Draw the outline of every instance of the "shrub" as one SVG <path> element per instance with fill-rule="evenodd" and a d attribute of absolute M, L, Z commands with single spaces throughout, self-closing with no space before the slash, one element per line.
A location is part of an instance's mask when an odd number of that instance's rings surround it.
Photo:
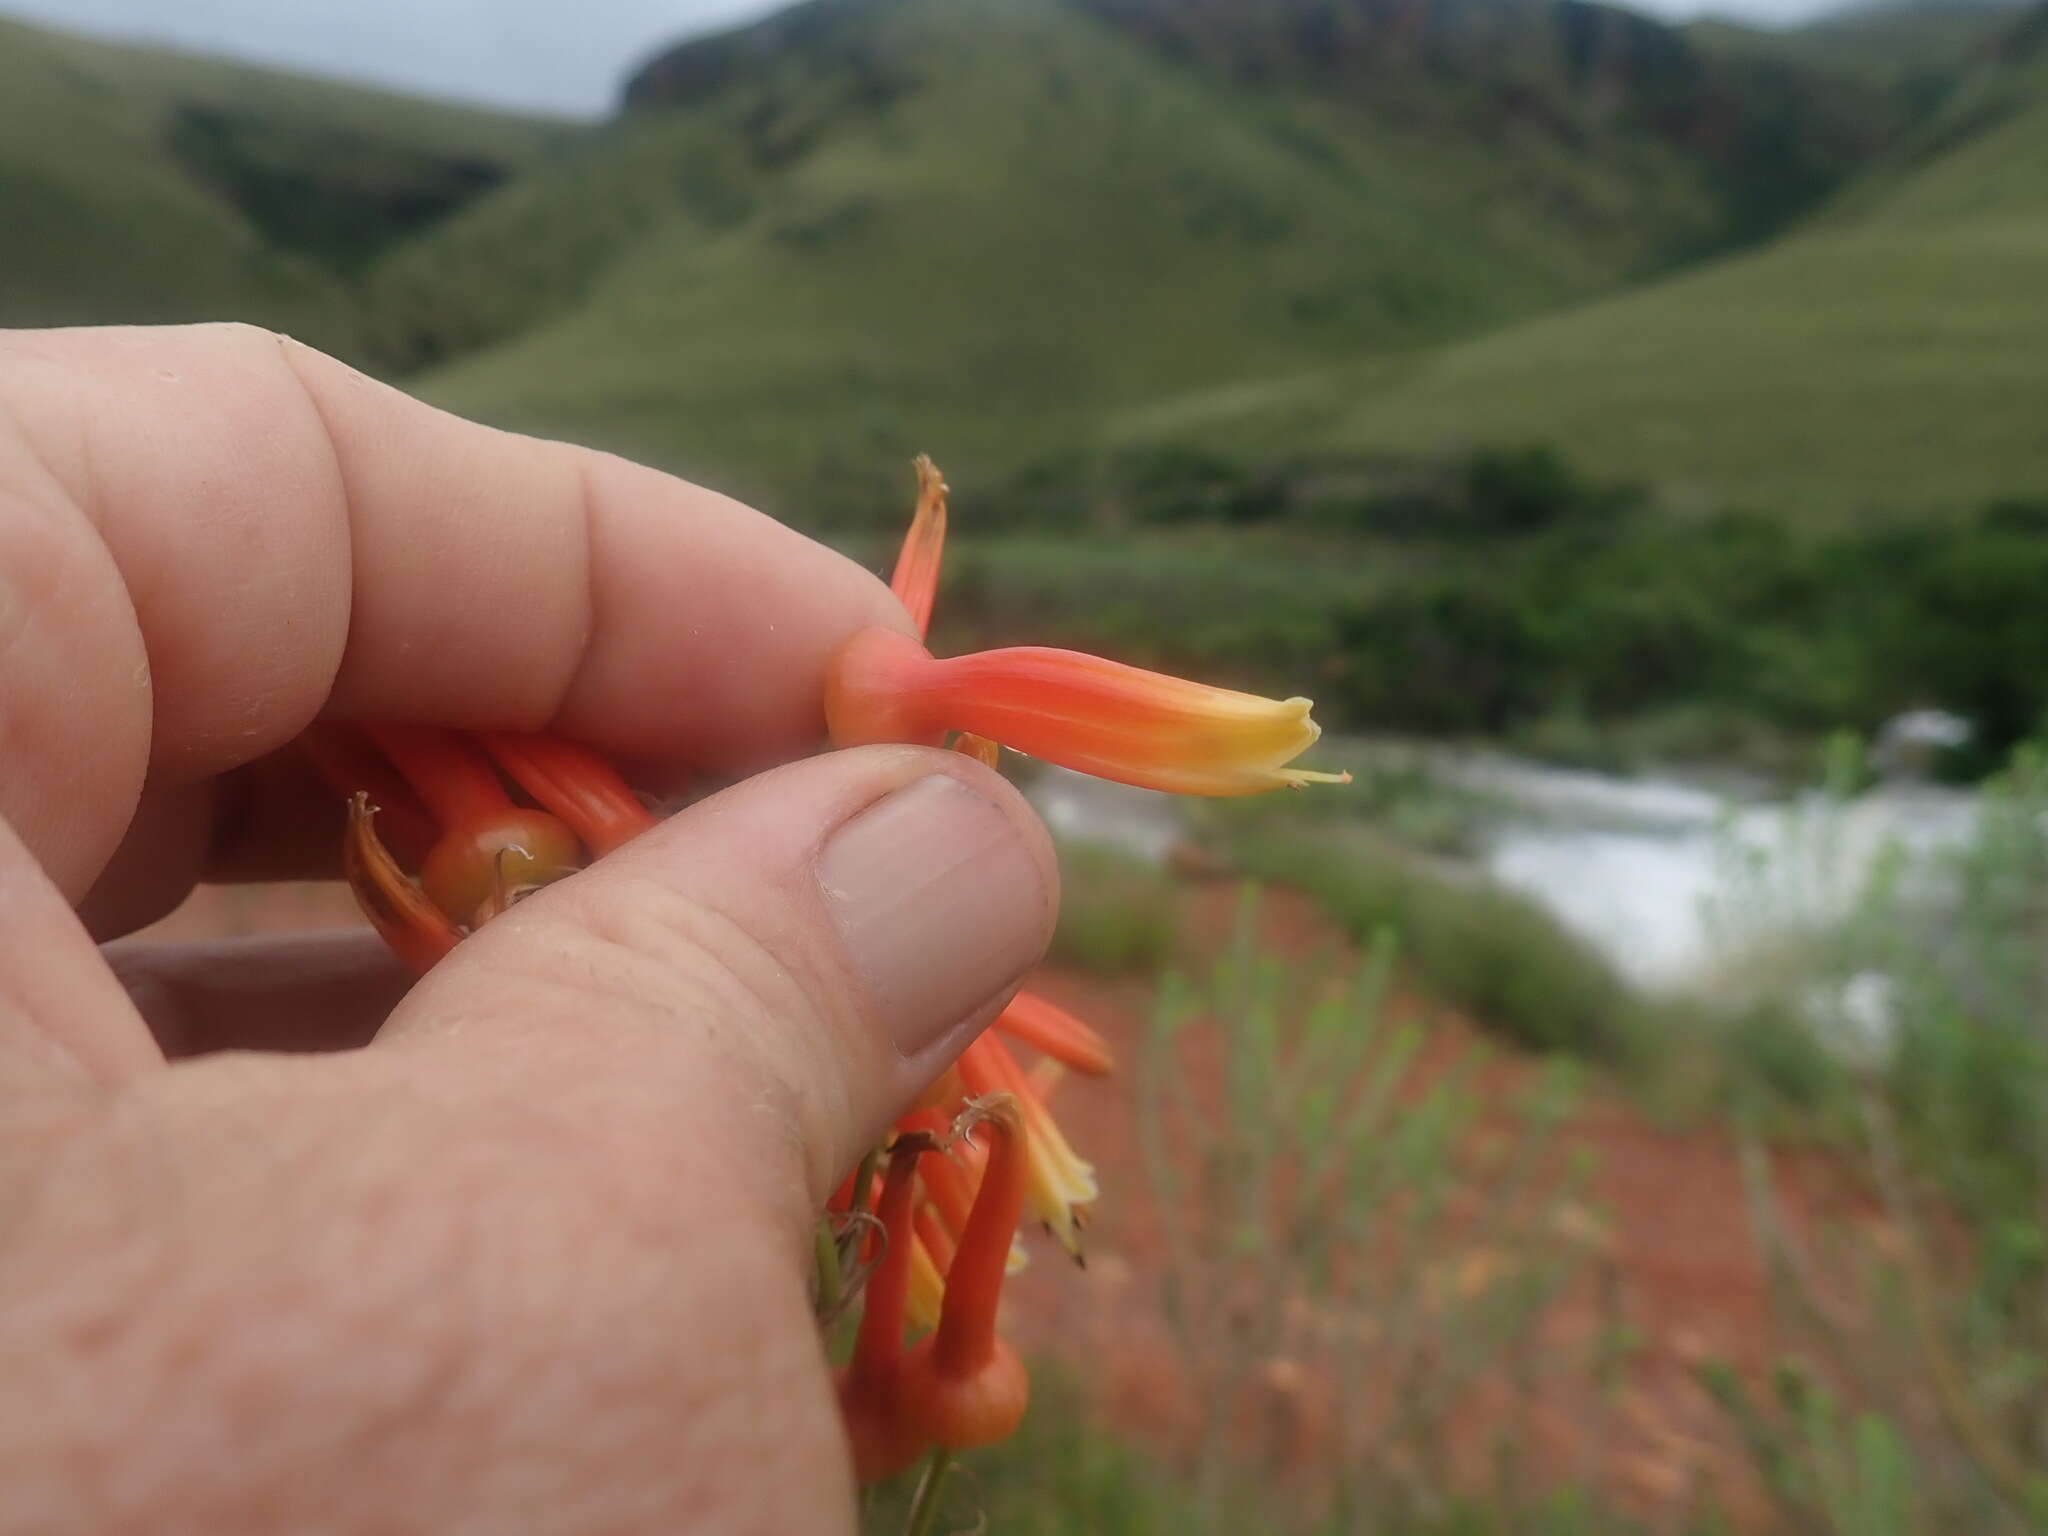
<path fill-rule="evenodd" d="M 1245 873 L 1308 893 L 1362 942 L 1385 930 L 1396 938 L 1407 961 L 1432 993 L 1466 1010 L 1477 1025 L 1531 1050 L 1568 1052 L 1618 1064 L 1635 1059 L 1645 1034 L 1643 1006 L 1603 960 L 1531 902 L 1481 879 L 1458 879 L 1365 835 L 1311 837 L 1283 829 L 1249 831 L 1234 840 L 1230 855 Z"/>
<path fill-rule="evenodd" d="M 1178 933 L 1177 895 L 1170 875 L 1119 849 L 1084 843 L 1068 843 L 1061 847 L 1062 890 L 1061 911 L 1050 953 L 1055 961 L 1102 974 L 1160 970 L 1173 959 Z"/>
<path fill-rule="evenodd" d="M 1616 1318 L 1582 1344 L 1540 1339 L 1537 1326 L 1551 1301 L 1594 1260 L 1598 1222 L 1581 1205 L 1590 1168 L 1555 1145 L 1572 1098 L 1570 1075 L 1553 1070 L 1496 1118 L 1474 1086 L 1479 1052 L 1449 1062 L 1421 1055 L 1422 1027 L 1389 1002 L 1393 944 L 1381 933 L 1355 977 L 1314 976 L 1256 949 L 1256 892 L 1247 891 L 1236 938 L 1206 978 L 1163 986 L 1140 1065 L 1142 1147 L 1169 1247 L 1161 1300 L 1199 1416 L 1185 1472 L 1199 1499 L 1183 1531 L 1596 1529 L 1595 1519 L 1546 1521 L 1559 1510 L 1554 1480 L 1524 1461 L 1530 1413 L 1558 1375 L 1598 1384 L 1629 1344 Z M 1487 1413 L 1490 1472 L 1458 1474 L 1456 1447 L 1473 1443 L 1475 1401 L 1510 1382 L 1511 1405 Z M 1264 1499 L 1250 1509 L 1229 1497 L 1246 1463 L 1263 1464 Z M 1334 1396 L 1315 1422 L 1297 1414 L 1323 1390 Z"/>
<path fill-rule="evenodd" d="M 1848 1060 L 1825 1060 L 1832 1092 L 1856 1107 L 1860 1174 L 1883 1221 L 1856 1227 L 1823 1252 L 1783 1210 L 1770 1152 L 1752 1137 L 1745 1149 L 1759 1241 L 1774 1269 L 1806 1362 L 1781 1365 L 1770 1394 L 1755 1392 L 1724 1366 L 1709 1366 L 1701 1379 L 1737 1424 L 1788 1528 L 1849 1535 L 1866 1531 L 2028 1531 L 2048 1527 L 2048 1479 L 2040 1455 L 2048 1436 L 2048 1144 L 2048 979 L 2040 958 L 2048 936 L 2048 758 L 2024 749 L 1984 793 L 1976 832 L 1959 850 L 1883 859 L 1845 918 L 1797 944 L 1809 966 L 1787 986 L 1826 997 L 1863 978 L 1882 977 L 1890 1028 Z M 1805 848 L 1794 848 L 1784 879 L 1811 881 Z"/>

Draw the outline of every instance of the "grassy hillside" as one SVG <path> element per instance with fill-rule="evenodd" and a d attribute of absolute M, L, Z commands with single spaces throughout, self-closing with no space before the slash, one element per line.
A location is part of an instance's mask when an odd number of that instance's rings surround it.
<path fill-rule="evenodd" d="M 1596 294 L 1725 235 L 1730 214 L 1711 165 L 1676 138 L 1641 133 L 1635 116 L 1581 110 L 1563 78 L 1453 70 L 1371 108 L 1298 77 L 1234 77 L 1070 0 L 819 0 L 734 34 L 689 45 L 654 63 L 633 85 L 625 118 L 554 168 L 505 189 L 386 261 L 377 276 L 383 308 L 414 357 L 462 355 L 422 379 L 437 399 L 509 424 L 579 435 L 681 467 L 806 520 L 895 505 L 901 461 L 923 446 L 963 474 L 984 478 L 1085 441 L 1107 413 L 1195 385 L 1276 374 L 1361 352 L 1393 353 Z"/>
<path fill-rule="evenodd" d="M 1419 450 L 1462 441 L 1555 442 L 1598 469 L 1800 514 L 1952 509 L 2048 487 L 2048 433 L 2041 429 L 2048 367 L 2048 55 L 2040 19 L 2014 35 L 1919 142 L 1798 237 L 1642 289 L 1394 364 L 1377 359 L 1159 406 L 1122 419 L 1116 436 L 1223 444 L 1248 457 L 1329 451 Z"/>
<path fill-rule="evenodd" d="M 0 19 L 0 324 L 173 320 L 229 316 L 275 325 L 348 352 L 361 353 L 366 332 L 344 279 L 386 246 L 416 232 L 546 153 L 571 130 L 560 125 L 430 103 L 196 57 L 81 39 Z"/>

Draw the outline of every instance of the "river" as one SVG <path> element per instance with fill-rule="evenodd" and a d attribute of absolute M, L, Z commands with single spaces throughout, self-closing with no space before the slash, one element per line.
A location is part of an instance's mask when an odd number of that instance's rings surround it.
<path fill-rule="evenodd" d="M 1793 799 L 1676 776 L 1624 777 L 1545 765 L 1492 752 L 1363 746 L 1366 755 L 1391 749 L 1435 782 L 1484 808 L 1475 814 L 1472 860 L 1498 882 L 1529 897 L 1606 957 L 1625 978 L 1650 991 L 1708 988 L 1739 945 L 1743 924 L 1823 922 L 1844 910 L 1888 846 L 1923 855 L 1967 839 L 1977 820 L 1974 793 L 1921 784 L 1884 784 L 1834 806 L 1816 796 Z M 1183 812 L 1173 798 L 1047 768 L 1026 789 L 1056 836 L 1110 844 L 1151 862 L 1162 862 L 1183 834 Z"/>

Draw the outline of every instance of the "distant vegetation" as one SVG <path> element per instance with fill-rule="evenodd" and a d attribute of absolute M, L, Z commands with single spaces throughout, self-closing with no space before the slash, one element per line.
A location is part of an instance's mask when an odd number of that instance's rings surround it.
<path fill-rule="evenodd" d="M 542 158 L 577 132 L 573 126 L 429 102 L 196 57 L 68 37 L 0 19 L 0 325 L 239 318 L 286 329 L 363 362 L 380 362 L 360 296 L 349 281 L 377 256 Z"/>
<path fill-rule="evenodd" d="M 1907 128 L 1903 112 L 1877 87 L 1775 61 L 1720 60 L 1652 21 L 1596 6 L 1523 0 L 1402 12 L 1339 0 L 1290 0 L 1274 7 L 1154 7 L 1117 0 L 825 0 L 655 60 L 629 88 L 630 111 L 579 159 L 481 204 L 390 264 L 382 298 L 422 353 L 461 355 L 423 380 L 437 399 L 511 423 L 567 431 L 684 468 L 814 526 L 876 507 L 899 461 L 921 447 L 981 481 L 1096 438 L 1108 425 L 1193 387 L 1235 391 L 1310 368 L 1407 373 L 1421 348 L 1595 296 L 1707 253 L 1758 239 L 1814 207 Z M 1319 415 L 1288 408 L 1280 430 L 1239 435 L 1248 456 L 1303 446 Z"/>
<path fill-rule="evenodd" d="M 1174 961 L 1179 935 L 1178 912 L 1179 890 L 1169 871 L 1109 847 L 1082 842 L 1061 846 L 1062 894 L 1058 924 L 1048 956 L 1054 961 L 1100 974 L 1135 972 L 1156 974 Z"/>
<path fill-rule="evenodd" d="M 1962 0 L 1867 11 L 1785 35 L 1672 27 L 1579 0 L 1273 0 L 812 0 L 747 27 L 673 48 L 625 84 L 619 116 L 589 128 L 472 111 L 0 24 L 0 323 L 239 316 L 295 331 L 481 418 L 617 448 L 695 475 L 876 558 L 902 516 L 902 464 L 924 448 L 951 472 L 962 520 L 945 643 L 1055 636 L 1258 684 L 1313 685 L 1338 723 L 1513 738 L 1560 754 L 1759 755 L 1920 702 L 1971 713 L 1992 750 L 2034 729 L 2048 671 L 2034 603 L 2048 486 L 2048 14 Z"/>
<path fill-rule="evenodd" d="M 1627 1067 L 1651 1049 L 1653 1011 L 1632 993 L 1604 961 L 1529 900 L 1494 885 L 1433 871 L 1396 847 L 1365 836 L 1334 835 L 1326 824 L 1320 829 L 1256 827 L 1240 831 L 1229 847 L 1234 864 L 1248 874 L 1287 885 L 1312 897 L 1362 945 L 1383 933 L 1396 937 L 1402 957 L 1427 991 L 1483 1022 L 1481 1028 L 1526 1050 L 1579 1056 L 1611 1066 Z"/>
<path fill-rule="evenodd" d="M 1562 311 L 1401 360 L 1375 358 L 1146 408 L 1119 423 L 1125 437 L 1165 444 L 1199 441 L 1261 463 L 1277 455 L 1405 450 L 1515 441 L 1553 441 L 1601 472 L 1649 478 L 1697 501 L 1756 505 L 1801 519 L 1951 511 L 2003 495 L 2048 493 L 2048 442 L 2038 406 L 2048 389 L 2048 143 L 2048 8 L 1984 51 L 1929 119 L 1874 161 L 1866 175 L 1789 237 L 1575 310 Z"/>
<path fill-rule="evenodd" d="M 1840 725 L 1870 732 L 1899 710 L 1938 704 L 1969 716 L 1980 730 L 1976 764 L 1990 766 L 2048 716 L 2048 499 L 2008 498 L 1957 516 L 1854 529 L 1758 511 L 1679 513 L 1640 486 L 1590 477 L 1553 450 L 1528 447 L 1433 460 L 1333 458 L 1249 472 L 1218 456 L 1178 449 L 1109 460 L 1091 476 L 1043 472 L 986 505 L 958 496 L 959 543 L 939 638 L 946 647 L 1050 637 L 1151 662 L 1189 665 L 1267 689 L 1313 681 L 1325 719 L 1340 727 L 1518 740 L 1554 755 L 1620 766 L 1631 748 L 1647 758 L 1737 758 L 1804 773 L 1810 745 Z M 1014 497 L 1063 535 L 1004 533 L 1019 513 Z"/>

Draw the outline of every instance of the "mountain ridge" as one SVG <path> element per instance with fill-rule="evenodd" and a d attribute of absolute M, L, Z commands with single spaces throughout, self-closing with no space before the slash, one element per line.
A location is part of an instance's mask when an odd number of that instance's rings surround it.
<path fill-rule="evenodd" d="M 2032 156 L 2048 153 L 2034 82 L 2047 7 L 1971 44 L 1936 102 L 1915 107 L 1889 78 L 1763 56 L 1582 0 L 1040 0 L 811 0 L 759 21 L 655 53 L 625 82 L 619 116 L 586 132 L 460 115 L 211 63 L 32 41 L 10 52 L 23 84 L 0 94 L 0 186 L 33 215 L 0 234 L 0 319 L 168 319 L 237 312 L 371 362 L 449 406 L 510 426 L 580 437 L 682 470 L 816 526 L 891 504 L 901 460 L 927 448 L 983 484 L 1108 444 L 1184 435 L 1271 457 L 1544 436 L 1611 467 L 1721 494 L 1780 494 L 1796 480 L 1729 469 L 1744 452 L 1897 487 L 1910 398 L 1872 408 L 1868 466 L 1840 464 L 1782 427 L 1815 414 L 1772 397 L 1782 381 L 1844 400 L 1887 367 L 1885 308 L 1950 348 L 1959 373 L 1931 381 L 1984 425 L 2009 419 L 1982 381 L 2032 377 L 1995 343 L 2034 334 L 2006 314 L 2034 270 Z M 1736 340 L 1767 325 L 1812 350 L 1734 366 Z M 1682 422 L 1738 421 L 1768 416 L 1718 462 Z M 1968 493 L 2011 468 L 1974 428 L 1957 439 L 1989 467 Z M 1668 409 L 1648 424 L 1612 391 L 1625 385 Z"/>
<path fill-rule="evenodd" d="M 1926 511 L 1960 514 L 1994 499 L 2048 491 L 2048 437 L 2039 426 L 2048 386 L 2048 177 L 2048 5 L 2019 16 L 1924 131 L 1801 229 L 1778 241 L 1653 283 L 1426 353 L 1391 371 L 1369 357 L 1317 373 L 1152 405 L 1111 425 L 1109 439 L 1130 446 L 1199 439 L 1248 456 L 1422 452 L 1479 441 L 1561 444 L 1601 473 L 1648 478 L 1703 500 L 1781 509 L 1804 516 L 1882 518 Z"/>
<path fill-rule="evenodd" d="M 1570 49 L 1503 63 L 1495 75 L 1352 99 L 1291 79 L 1260 86 L 1180 57 L 1092 0 L 817 0 L 653 57 L 629 81 L 623 114 L 569 165 L 493 196 L 394 256 L 380 274 L 380 299 L 400 327 L 434 397 L 505 423 L 584 433 L 784 509 L 869 502 L 917 447 L 989 474 L 1080 443 L 1101 415 L 1177 389 L 1341 358 L 1350 349 L 1397 353 L 1593 296 L 1783 222 L 1787 208 L 1735 207 L 1712 157 L 1639 130 L 1647 108 L 1605 111 L 1571 97 Z M 1847 167 L 1887 126 L 1864 120 L 1875 99 L 1830 85 L 1825 110 L 1740 98 L 1749 126 Z M 1506 15 L 1652 36 L 1695 70 L 1708 68 L 1670 28 L 1570 0 L 1488 0 Z M 1489 126 L 1446 136 L 1446 121 Z"/>

